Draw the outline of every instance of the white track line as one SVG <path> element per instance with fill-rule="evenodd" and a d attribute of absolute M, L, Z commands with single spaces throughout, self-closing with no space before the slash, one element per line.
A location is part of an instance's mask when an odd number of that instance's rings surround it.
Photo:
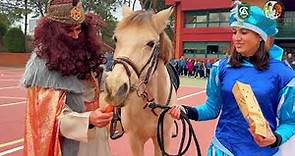
<path fill-rule="evenodd" d="M 13 103 L 5 104 L 0 105 L 0 107 L 4 107 L 16 105 L 24 104 L 26 101 L 22 101 Z"/>
<path fill-rule="evenodd" d="M 27 98 L 25 97 L 20 97 L 6 96 L 0 96 L 0 100 L 1 98 L 8 99 L 12 99 L 25 100 Z"/>
<path fill-rule="evenodd" d="M 0 90 L 7 89 L 20 88 L 22 87 L 19 85 L 15 86 L 11 86 L 5 87 L 0 87 Z"/>
<path fill-rule="evenodd" d="M 194 93 L 190 94 L 177 98 L 177 100 L 181 100 L 189 97 L 201 94 L 206 92 L 206 90 L 204 90 Z"/>
<path fill-rule="evenodd" d="M 2 156 L 15 152 L 23 149 L 23 146 L 19 146 L 14 148 L 1 152 L 0 155 L 1 156 Z"/>
<path fill-rule="evenodd" d="M 11 141 L 6 143 L 0 144 L 0 148 L 1 148 L 12 145 L 19 143 L 23 143 L 24 139 L 22 138 L 20 139 Z"/>

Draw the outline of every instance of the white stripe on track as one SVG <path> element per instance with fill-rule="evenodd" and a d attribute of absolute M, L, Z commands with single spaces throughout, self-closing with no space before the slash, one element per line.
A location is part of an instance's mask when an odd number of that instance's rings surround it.
<path fill-rule="evenodd" d="M 11 86 L 5 87 L 0 87 L 0 90 L 7 89 L 21 88 L 21 86 L 19 85 L 15 86 Z"/>
<path fill-rule="evenodd" d="M 1 152 L 0 155 L 1 156 L 2 156 L 13 153 L 14 152 L 18 151 L 23 149 L 23 146 L 19 146 L 14 148 Z"/>
<path fill-rule="evenodd" d="M 0 107 L 5 107 L 9 106 L 18 105 L 26 103 L 26 101 L 22 101 L 13 103 L 5 104 L 1 104 Z"/>
<path fill-rule="evenodd" d="M 15 99 L 22 100 L 26 100 L 26 97 L 20 97 L 6 96 L 0 96 L 0 100 L 1 98 L 8 99 Z"/>
<path fill-rule="evenodd" d="M 203 90 L 201 91 L 187 95 L 177 98 L 177 100 L 181 100 L 189 97 L 201 94 L 206 92 L 206 90 Z"/>
<path fill-rule="evenodd" d="M 20 78 L 18 77 L 14 78 L 16 79 L 8 78 L 10 79 L 4 79 L 6 78 L 2 79 L 0 77 L 0 81 L 4 81 L 13 82 L 20 82 Z"/>

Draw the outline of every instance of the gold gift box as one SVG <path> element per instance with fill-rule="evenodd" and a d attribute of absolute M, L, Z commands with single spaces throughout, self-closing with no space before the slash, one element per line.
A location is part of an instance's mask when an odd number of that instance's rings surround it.
<path fill-rule="evenodd" d="M 266 121 L 261 110 L 256 98 L 254 94 L 250 85 L 242 83 L 238 81 L 237 81 L 234 86 L 232 90 L 233 93 L 237 103 L 244 117 L 250 125 L 252 120 L 253 123 L 255 128 L 254 133 L 265 137 L 267 136 L 268 127 L 267 129 Z"/>

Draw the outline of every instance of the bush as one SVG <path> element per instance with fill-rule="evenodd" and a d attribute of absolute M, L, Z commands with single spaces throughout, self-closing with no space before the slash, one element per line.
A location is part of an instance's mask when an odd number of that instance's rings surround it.
<path fill-rule="evenodd" d="M 0 38 L 4 38 L 3 37 L 6 33 L 10 24 L 10 23 L 6 15 L 0 13 Z"/>
<path fill-rule="evenodd" d="M 0 23 L 0 38 L 4 38 L 3 37 L 6 33 L 8 28 L 4 23 L 3 24 L 1 20 Z"/>
<path fill-rule="evenodd" d="M 5 33 L 6 35 L 7 30 L 7 26 L 3 23 L 2 22 L 1 20 L 0 22 L 0 52 L 3 51 L 7 50 L 6 49 L 4 46 L 3 40 Z"/>
<path fill-rule="evenodd" d="M 8 30 L 8 31 L 4 37 L 4 44 L 6 48 L 7 48 L 9 52 L 25 52 L 25 36 L 23 32 L 22 32 L 20 28 L 12 28 Z"/>

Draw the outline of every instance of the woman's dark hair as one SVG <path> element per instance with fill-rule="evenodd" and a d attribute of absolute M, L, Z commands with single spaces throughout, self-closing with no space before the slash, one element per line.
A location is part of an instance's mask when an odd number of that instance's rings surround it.
<path fill-rule="evenodd" d="M 54 70 L 60 72 L 63 76 L 67 76 L 74 75 L 81 79 L 86 79 L 90 77 L 91 71 L 95 73 L 99 78 L 102 72 L 101 64 L 105 63 L 105 59 L 102 54 L 100 50 L 102 45 L 98 32 L 97 24 L 99 19 L 95 15 L 91 14 L 86 16 L 85 22 L 81 24 L 81 32 L 78 39 L 73 39 L 66 34 L 75 26 L 62 23 L 54 21 L 46 17 L 42 18 L 39 23 L 35 30 L 35 39 L 34 44 L 36 48 L 36 52 L 37 56 L 46 60 L 47 62 L 46 66 L 47 66 L 49 70 Z"/>
<path fill-rule="evenodd" d="M 254 65 L 257 70 L 261 71 L 266 70 L 269 66 L 270 57 L 268 52 L 266 51 L 265 46 L 265 42 L 263 41 L 261 41 L 258 49 L 254 55 L 248 58 L 244 57 L 239 53 L 236 50 L 232 44 L 230 55 L 230 59 L 229 63 L 232 67 L 236 68 L 241 67 L 241 65 L 244 59 L 248 59 L 248 61 L 249 61 Z"/>

